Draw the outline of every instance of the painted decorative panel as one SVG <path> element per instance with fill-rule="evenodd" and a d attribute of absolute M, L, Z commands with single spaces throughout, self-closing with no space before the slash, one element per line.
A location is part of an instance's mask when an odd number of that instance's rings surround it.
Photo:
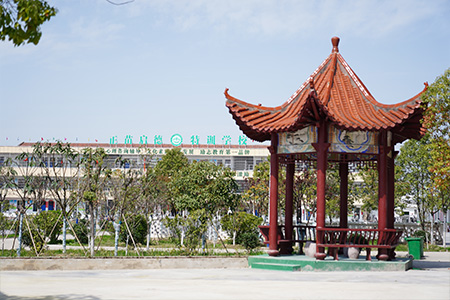
<path fill-rule="evenodd" d="M 285 132 L 279 133 L 279 138 L 278 153 L 301 153 L 316 152 L 312 144 L 317 142 L 317 128 L 314 126 L 309 126 L 294 132 Z"/>
<path fill-rule="evenodd" d="M 350 131 L 337 128 L 333 126 L 330 126 L 329 131 L 329 137 L 330 145 L 329 152 L 353 153 L 357 153 L 378 154 L 379 150 L 378 145 L 378 133 L 369 131 Z"/>

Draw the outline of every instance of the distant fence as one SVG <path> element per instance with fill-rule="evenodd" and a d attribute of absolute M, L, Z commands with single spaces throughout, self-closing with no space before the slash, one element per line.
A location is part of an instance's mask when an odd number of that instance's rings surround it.
<path fill-rule="evenodd" d="M 413 236 L 417 231 L 422 230 L 421 224 L 416 223 L 395 223 L 394 225 L 395 229 L 401 229 L 403 232 L 401 239 L 402 240 L 407 237 Z M 163 222 L 158 219 L 152 221 L 151 230 L 151 234 L 152 238 L 165 238 L 169 236 L 170 232 L 168 228 L 164 226 Z M 228 238 L 227 233 L 221 229 L 220 221 L 216 223 L 216 227 L 209 226 L 207 232 L 207 240 L 217 240 L 219 236 L 224 239 Z M 435 223 L 433 227 L 434 241 L 437 243 L 442 243 L 443 239 L 442 233 L 444 232 L 443 223 Z M 373 229 L 378 229 L 378 223 L 360 223 L 352 222 L 348 224 L 348 228 Z M 432 232 L 431 231 L 431 222 L 425 223 L 425 228 L 428 233 Z M 331 226 L 336 226 L 339 224 L 331 224 Z"/>

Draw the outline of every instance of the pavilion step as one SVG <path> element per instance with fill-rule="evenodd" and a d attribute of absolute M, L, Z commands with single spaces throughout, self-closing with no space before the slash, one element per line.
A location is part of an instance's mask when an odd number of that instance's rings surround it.
<path fill-rule="evenodd" d="M 286 264 L 272 263 L 260 262 L 256 262 L 251 264 L 251 268 L 263 269 L 270 270 L 289 271 L 300 271 L 301 267 L 301 265 L 297 264 Z"/>

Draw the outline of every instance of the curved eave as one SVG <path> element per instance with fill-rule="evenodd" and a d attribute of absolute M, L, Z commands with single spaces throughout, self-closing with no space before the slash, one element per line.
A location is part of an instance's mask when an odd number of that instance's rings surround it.
<path fill-rule="evenodd" d="M 230 113 L 242 132 L 250 138 L 257 141 L 263 141 L 270 140 L 271 132 L 277 132 L 292 131 L 299 122 L 298 121 L 301 117 L 306 106 L 303 98 L 307 97 L 306 93 L 299 92 L 294 100 L 277 107 L 267 107 L 260 105 L 254 105 L 231 96 L 226 89 L 224 94 L 227 100 L 226 103 Z"/>
<path fill-rule="evenodd" d="M 377 102 L 359 78 L 345 61 L 340 54 L 336 53 L 337 58 L 326 72 L 333 75 L 327 81 L 326 88 L 318 89 L 318 103 L 321 109 L 329 119 L 339 127 L 349 130 L 367 130 L 371 131 L 390 130 L 404 123 L 420 109 L 421 105 L 421 95 L 427 90 L 427 83 L 422 91 L 413 97 L 405 101 L 395 104 L 390 105 Z"/>
<path fill-rule="evenodd" d="M 337 127 L 352 131 L 393 131 L 395 143 L 411 138 L 419 139 L 425 131 L 421 123 L 423 111 L 421 104 L 421 95 L 427 90 L 427 83 L 423 90 L 411 99 L 395 104 L 383 104 L 376 101 L 364 84 L 340 54 L 338 50 L 339 38 L 332 38 L 333 51 L 314 72 L 286 102 L 280 106 L 272 107 L 251 104 L 228 95 L 228 89 L 225 89 L 226 105 L 239 128 L 250 138 L 257 141 L 263 141 L 270 140 L 271 133 L 294 131 L 318 122 L 322 119 L 327 119 Z"/>

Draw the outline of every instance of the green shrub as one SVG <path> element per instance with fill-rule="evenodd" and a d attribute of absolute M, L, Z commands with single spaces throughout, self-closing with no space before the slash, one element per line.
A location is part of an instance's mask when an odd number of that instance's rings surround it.
<path fill-rule="evenodd" d="M 244 246 L 244 241 L 248 239 L 248 235 L 244 237 L 245 233 L 256 235 L 258 236 L 258 227 L 262 222 L 262 218 L 249 214 L 245 212 L 239 212 L 231 214 L 224 216 L 221 220 L 223 229 L 227 232 L 230 237 L 233 236 L 233 233 L 236 232 L 236 243 Z"/>
<path fill-rule="evenodd" d="M 261 241 L 260 241 L 258 233 L 255 231 L 251 232 L 245 232 L 241 234 L 241 245 L 243 245 L 248 252 L 252 252 L 253 250 L 261 245 Z"/>
<path fill-rule="evenodd" d="M 23 244 L 30 247 L 34 251 L 40 252 L 44 244 L 44 239 L 51 243 L 56 243 L 61 232 L 62 226 L 62 218 L 60 218 L 60 213 L 57 211 L 44 211 L 34 216 L 29 218 L 29 229 L 26 222 L 23 223 L 22 234 L 22 240 Z M 16 229 L 18 232 L 18 225 Z"/>
<path fill-rule="evenodd" d="M 46 239 L 50 238 L 50 243 L 56 243 L 57 240 L 62 231 L 63 221 L 61 216 L 60 218 L 60 212 L 56 211 L 43 211 L 37 215 L 33 218 L 33 222 L 38 229 L 42 237 Z"/>
<path fill-rule="evenodd" d="M 39 253 L 44 245 L 44 241 L 42 237 L 41 237 L 36 229 L 31 226 L 30 225 L 30 231 L 28 228 L 24 222 L 22 237 L 22 242 L 25 246 L 29 246 L 33 252 L 34 251 L 35 251 Z M 31 230 L 32 238 L 31 237 L 30 232 Z"/>
<path fill-rule="evenodd" d="M 88 220 L 86 219 L 79 219 L 77 224 L 75 224 L 73 225 L 74 233 L 77 237 L 79 241 L 83 244 L 88 244 L 89 240 L 89 230 L 87 224 L 88 224 Z"/>
<path fill-rule="evenodd" d="M 126 220 L 135 243 L 140 244 L 144 244 L 146 240 L 147 234 L 147 221 L 145 215 L 134 215 L 130 216 L 126 216 Z M 129 233 L 126 227 L 125 222 L 122 222 L 120 231 L 119 238 L 122 242 L 126 242 Z"/>
<path fill-rule="evenodd" d="M 427 232 L 422 230 L 417 230 L 417 232 L 416 230 L 412 236 L 415 237 L 422 237 L 424 242 L 428 240 L 429 242 L 430 238 L 430 233 Z"/>
<path fill-rule="evenodd" d="M 171 218 L 167 218 L 163 221 L 165 226 L 169 229 L 171 236 L 171 240 L 175 243 L 181 248 L 181 237 L 182 229 L 184 229 L 184 240 L 183 245 L 188 256 L 196 252 L 196 250 L 200 247 L 202 240 L 202 236 L 206 233 L 207 229 L 208 221 L 209 220 L 206 212 L 203 208 L 199 210 L 195 210 L 189 213 L 185 218 L 178 216 Z"/>
<path fill-rule="evenodd" d="M 0 234 L 3 235 L 10 229 L 12 222 L 0 212 Z"/>

